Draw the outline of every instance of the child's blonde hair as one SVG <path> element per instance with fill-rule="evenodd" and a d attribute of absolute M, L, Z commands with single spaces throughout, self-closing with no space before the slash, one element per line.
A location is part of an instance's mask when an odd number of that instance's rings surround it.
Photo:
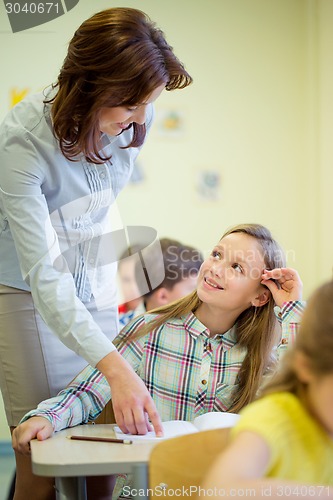
<path fill-rule="evenodd" d="M 277 322 L 274 312 L 274 301 L 271 293 L 268 302 L 260 307 L 251 306 L 240 314 L 236 322 L 238 344 L 248 350 L 240 369 L 237 379 L 237 387 L 234 394 L 233 406 L 228 411 L 237 412 L 247 404 L 254 400 L 265 371 L 272 361 L 271 353 L 274 344 Z M 240 233 L 248 235 L 256 239 L 261 247 L 266 269 L 272 269 L 285 266 L 285 257 L 281 248 L 273 238 L 269 230 L 260 224 L 244 224 L 235 226 L 225 232 L 221 239 L 233 233 Z M 172 318 L 178 318 L 196 310 L 201 303 L 196 291 L 195 291 L 185 297 L 166 306 L 155 309 L 150 313 L 158 314 L 157 318 L 146 324 L 139 330 L 128 335 L 126 339 L 127 343 L 137 339 L 158 328 Z"/>
<path fill-rule="evenodd" d="M 330 281 L 317 289 L 311 297 L 308 303 L 304 313 L 294 347 L 286 353 L 281 364 L 281 368 L 262 391 L 262 395 L 278 392 L 287 391 L 302 397 L 304 385 L 299 379 L 296 372 L 294 360 L 296 352 L 302 352 L 307 358 L 312 371 L 317 375 L 327 375 L 333 373 L 333 281 Z"/>

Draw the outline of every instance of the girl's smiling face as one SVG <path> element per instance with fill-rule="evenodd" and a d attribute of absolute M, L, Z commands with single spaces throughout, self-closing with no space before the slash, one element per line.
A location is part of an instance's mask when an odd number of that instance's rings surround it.
<path fill-rule="evenodd" d="M 255 238 L 243 233 L 231 233 L 222 239 L 214 248 L 211 254 L 204 262 L 201 267 L 198 279 L 198 284 L 197 293 L 201 301 L 222 310 L 233 311 L 239 314 L 252 305 L 258 306 L 263 304 L 258 302 L 258 298 L 266 289 L 260 284 L 263 271 L 266 267 L 261 247 Z"/>

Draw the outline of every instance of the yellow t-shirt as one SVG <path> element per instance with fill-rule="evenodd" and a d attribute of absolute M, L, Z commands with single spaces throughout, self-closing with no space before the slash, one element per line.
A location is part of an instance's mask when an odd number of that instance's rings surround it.
<path fill-rule="evenodd" d="M 243 430 L 252 431 L 261 436 L 267 443 L 271 452 L 270 460 L 265 476 L 298 481 L 309 484 L 333 485 L 333 441 L 320 425 L 308 412 L 297 397 L 286 391 L 269 395 L 251 404 L 242 410 L 240 419 L 232 430 L 232 438 Z"/>

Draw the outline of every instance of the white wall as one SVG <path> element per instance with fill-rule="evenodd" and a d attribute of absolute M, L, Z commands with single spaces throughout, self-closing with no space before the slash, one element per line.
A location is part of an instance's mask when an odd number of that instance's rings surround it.
<path fill-rule="evenodd" d="M 55 79 L 65 54 L 67 43 L 76 27 L 94 12 L 113 5 L 138 7 L 147 12 L 161 27 L 194 79 L 194 84 L 188 89 L 163 94 L 156 104 L 157 119 L 167 110 L 176 110 L 184 115 L 184 133 L 176 137 L 162 136 L 158 126 L 153 129 L 140 158 L 146 180 L 138 185 L 128 185 L 117 201 L 125 225 L 153 225 L 161 236 L 175 237 L 198 247 L 206 254 L 228 226 L 243 222 L 259 222 L 268 226 L 287 251 L 290 265 L 297 267 L 303 278 L 306 297 L 320 282 L 332 276 L 332 163 L 333 154 L 331 137 L 333 72 L 331 63 L 333 8 L 332 0 L 202 0 L 136 1 L 82 0 L 70 13 L 43 26 L 24 32 L 11 34 L 2 3 L 0 7 L 0 46 L 1 68 L 0 95 L 0 119 L 8 108 L 8 92 L 11 87 L 29 87 L 31 91 L 40 89 Z M 220 171 L 222 179 L 222 198 L 216 202 L 200 200 L 196 188 L 198 173 L 204 169 Z M 7 434 L 4 418 L 0 412 L 0 438 Z"/>

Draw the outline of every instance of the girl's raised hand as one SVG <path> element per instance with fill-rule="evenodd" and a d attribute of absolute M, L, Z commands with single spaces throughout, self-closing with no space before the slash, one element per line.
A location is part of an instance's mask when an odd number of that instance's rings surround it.
<path fill-rule="evenodd" d="M 265 270 L 262 275 L 262 279 L 261 284 L 266 286 L 271 292 L 277 306 L 282 307 L 283 303 L 285 302 L 302 300 L 302 293 L 303 285 L 298 273 L 295 269 L 289 268 L 276 268 L 272 270 Z"/>

